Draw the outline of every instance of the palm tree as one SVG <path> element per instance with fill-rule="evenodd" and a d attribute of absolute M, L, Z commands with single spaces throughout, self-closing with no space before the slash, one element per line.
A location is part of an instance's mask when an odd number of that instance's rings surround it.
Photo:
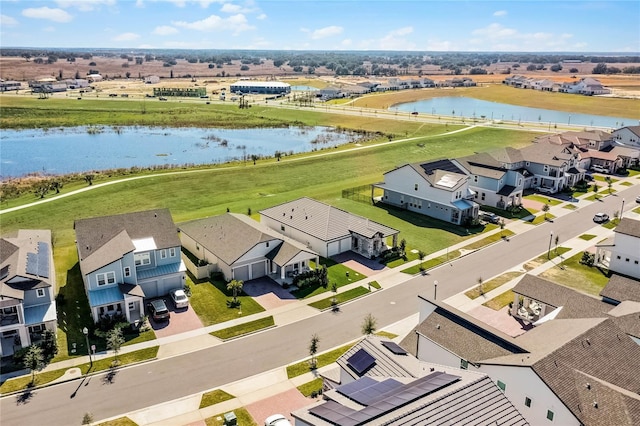
<path fill-rule="evenodd" d="M 362 333 L 366 335 L 370 335 L 374 333 L 376 329 L 376 325 L 377 321 L 375 317 L 370 313 L 369 313 L 365 316 L 361 329 L 362 329 Z"/>
<path fill-rule="evenodd" d="M 424 270 L 423 265 L 423 261 L 426 255 L 427 254 L 420 250 L 418 252 L 418 256 L 420 260 L 420 269 L 421 271 Z"/>
<path fill-rule="evenodd" d="M 317 361 L 315 355 L 317 354 L 318 350 L 318 344 L 320 340 L 317 334 L 313 334 L 309 345 L 309 353 L 311 357 L 311 369 L 315 369 L 317 365 Z"/>
<path fill-rule="evenodd" d="M 237 303 L 237 294 L 242 291 L 243 285 L 243 281 L 241 280 L 236 280 L 234 279 L 227 284 L 227 289 L 228 291 L 232 291 L 234 304 Z"/>

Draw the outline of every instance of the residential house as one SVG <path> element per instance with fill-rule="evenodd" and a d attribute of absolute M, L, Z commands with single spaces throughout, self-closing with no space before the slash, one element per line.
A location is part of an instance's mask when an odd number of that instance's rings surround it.
<path fill-rule="evenodd" d="M 0 92 L 4 92 L 8 91 L 19 90 L 23 87 L 21 87 L 21 82 L 17 81 L 7 81 L 3 80 L 1 81 L 0 82 Z"/>
<path fill-rule="evenodd" d="M 476 424 L 525 425 L 529 424 L 487 375 L 420 361 L 393 342 L 374 336 L 368 336 L 350 349 L 337 360 L 338 373 L 329 372 L 341 379 L 337 382 L 324 377 L 323 399 L 292 413 L 296 426 L 350 426 L 370 424 L 383 425 L 427 425 Z"/>
<path fill-rule="evenodd" d="M 528 307 L 536 301 L 541 316 L 530 330 L 514 338 L 442 303 L 420 296 L 420 324 L 399 345 L 423 361 L 432 362 L 456 368 L 461 367 L 487 374 L 530 424 L 591 425 L 634 425 L 640 423 L 640 378 L 631 360 L 640 359 L 640 347 L 629 333 L 640 334 L 637 318 L 640 311 L 640 304 L 614 306 L 567 288 L 527 274 L 513 289 L 518 296 L 514 305 L 518 309 L 520 299 Z"/>
<path fill-rule="evenodd" d="M 168 209 L 158 209 L 146 211 L 76 220 L 74 226 L 80 268 L 93 319 L 97 322 L 104 316 L 112 317 L 118 315 L 132 323 L 144 316 L 145 299 L 166 296 L 171 289 L 184 288 L 186 267 L 181 260 L 181 248 L 176 226 Z"/>
<path fill-rule="evenodd" d="M 86 79 L 66 79 L 65 83 L 68 89 L 80 89 L 84 88 L 89 87 L 89 81 Z"/>
<path fill-rule="evenodd" d="M 503 209 L 521 205 L 525 179 L 529 174 L 524 167 L 524 160 L 520 151 L 509 147 L 485 153 L 479 153 L 451 161 L 461 167 L 469 176 L 469 189 L 474 192 L 474 201 L 482 205 L 486 205 Z"/>
<path fill-rule="evenodd" d="M 17 350 L 39 341 L 42 332 L 47 329 L 55 333 L 57 326 L 55 295 L 56 278 L 53 260 L 51 230 L 19 230 L 16 237 L 5 237 L 0 240 L 0 356 L 10 356 Z"/>
<path fill-rule="evenodd" d="M 640 280 L 613 273 L 612 273 L 608 283 L 600 293 L 600 294 L 605 302 L 616 305 L 620 304 L 626 301 L 630 301 L 640 303 Z"/>
<path fill-rule="evenodd" d="M 606 268 L 611 271 L 637 279 L 640 279 L 640 220 L 623 217 L 614 230 L 615 234 L 613 243 L 606 241 L 596 246 L 595 262 L 596 266 L 600 266 Z"/>
<path fill-rule="evenodd" d="M 149 75 L 151 76 L 146 76 L 144 79 L 145 84 L 156 84 L 160 82 L 160 77 L 156 75 Z"/>
<path fill-rule="evenodd" d="M 228 214 L 183 223 L 179 227 L 180 237 L 183 247 L 196 257 L 209 265 L 208 272 L 221 272 L 228 281 L 235 279 L 245 281 L 268 276 L 280 283 L 286 282 L 288 278 L 309 269 L 309 262 L 320 263 L 318 254 L 299 243 L 244 215 L 229 213 Z"/>
<path fill-rule="evenodd" d="M 640 124 L 635 126 L 628 126 L 617 129 L 612 132 L 613 139 L 622 145 L 635 148 L 640 150 Z"/>
<path fill-rule="evenodd" d="M 559 88 L 559 92 L 564 93 L 588 95 L 600 95 L 607 94 L 611 93 L 610 89 L 605 88 L 598 80 L 590 77 L 585 77 L 587 78 L 582 78 L 578 81 L 574 81 L 562 83 Z"/>
<path fill-rule="evenodd" d="M 532 144 L 523 148 L 520 150 L 524 163 L 524 167 L 529 173 L 525 176 L 524 185 L 525 188 L 535 188 L 537 191 L 545 193 L 555 193 L 560 191 L 567 186 L 573 186 L 579 181 L 583 180 L 585 175 L 586 171 L 580 167 L 580 150 L 573 146 L 564 144 L 558 145 L 543 139 L 539 139 Z"/>
<path fill-rule="evenodd" d="M 383 190 L 382 202 L 458 225 L 464 225 L 478 219 L 478 204 L 474 202 L 475 193 L 470 188 L 470 177 L 462 167 L 450 160 L 445 159 L 424 163 L 407 164 L 385 173 L 383 182 L 372 185 Z"/>
<path fill-rule="evenodd" d="M 363 217 L 358 216 L 310 198 L 305 197 L 288 202 L 260 211 L 261 221 L 264 225 L 280 233 L 301 243 L 315 252 L 326 258 L 348 251 L 352 251 L 368 258 L 374 258 L 387 249 L 388 238 L 392 239 L 391 243 L 394 248 L 397 244 L 397 238 L 399 231 Z"/>

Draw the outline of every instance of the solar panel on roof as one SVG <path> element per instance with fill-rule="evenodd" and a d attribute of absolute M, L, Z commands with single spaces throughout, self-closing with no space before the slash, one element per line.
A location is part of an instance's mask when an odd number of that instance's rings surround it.
<path fill-rule="evenodd" d="M 49 247 L 46 243 L 38 242 L 37 246 L 38 250 L 37 253 L 27 253 L 27 259 L 26 272 L 31 275 L 47 278 L 49 277 Z"/>
<path fill-rule="evenodd" d="M 368 406 L 398 388 L 403 386 L 403 384 L 395 380 L 390 378 L 380 382 L 365 376 L 351 383 L 336 388 L 337 391 L 348 398 L 362 405 Z"/>
<path fill-rule="evenodd" d="M 348 416 L 355 411 L 338 403 L 334 401 L 329 401 L 321 405 L 314 407 L 309 410 L 309 413 L 314 415 L 336 425 L 340 425 L 340 420 Z"/>
<path fill-rule="evenodd" d="M 360 349 L 353 355 L 347 360 L 347 364 L 358 374 L 361 375 L 371 367 L 375 364 L 375 358 L 368 353 L 365 349 Z"/>
<path fill-rule="evenodd" d="M 357 380 L 344 385 L 342 385 L 336 388 L 336 391 L 347 397 L 350 397 L 350 395 L 366 387 L 371 386 L 377 383 L 377 381 L 367 376 L 362 377 Z"/>
<path fill-rule="evenodd" d="M 407 351 L 394 342 L 388 341 L 383 341 L 382 344 L 384 346 L 393 353 L 397 355 L 406 355 Z"/>

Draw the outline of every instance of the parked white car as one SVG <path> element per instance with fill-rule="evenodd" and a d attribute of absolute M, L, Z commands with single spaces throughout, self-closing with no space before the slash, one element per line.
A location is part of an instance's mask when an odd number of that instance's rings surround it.
<path fill-rule="evenodd" d="M 189 300 L 184 291 L 185 290 L 179 289 L 175 289 L 170 292 L 170 296 L 177 310 L 178 309 L 183 308 L 187 308 L 189 305 Z"/>
<path fill-rule="evenodd" d="M 291 426 L 291 424 L 287 419 L 287 418 L 280 414 L 275 414 L 273 415 L 268 417 L 265 421 L 265 426 Z"/>

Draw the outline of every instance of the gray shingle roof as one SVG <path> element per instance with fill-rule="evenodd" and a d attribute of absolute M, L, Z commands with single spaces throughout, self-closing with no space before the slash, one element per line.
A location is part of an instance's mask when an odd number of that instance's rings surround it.
<path fill-rule="evenodd" d="M 609 280 L 608 284 L 605 287 L 600 293 L 600 295 L 606 298 L 621 302 L 626 300 L 640 302 L 640 280 L 635 279 L 616 274 L 613 274 Z"/>
<path fill-rule="evenodd" d="M 84 274 L 89 273 L 120 258 L 125 254 L 135 249 L 132 240 L 148 238 L 153 238 L 157 249 L 162 249 L 180 246 L 177 230 L 168 208 L 138 212 L 76 220 L 74 225 L 81 266 Z"/>
<path fill-rule="evenodd" d="M 626 217 L 623 217 L 618 224 L 614 230 L 615 232 L 635 237 L 640 239 L 640 221 Z"/>
<path fill-rule="evenodd" d="M 380 233 L 385 237 L 393 235 L 400 232 L 392 228 L 356 215 L 307 197 L 299 199 L 259 211 L 261 215 L 279 222 L 324 241 L 330 241 L 347 237 L 353 232 L 368 238 L 373 237 L 376 233 Z"/>

